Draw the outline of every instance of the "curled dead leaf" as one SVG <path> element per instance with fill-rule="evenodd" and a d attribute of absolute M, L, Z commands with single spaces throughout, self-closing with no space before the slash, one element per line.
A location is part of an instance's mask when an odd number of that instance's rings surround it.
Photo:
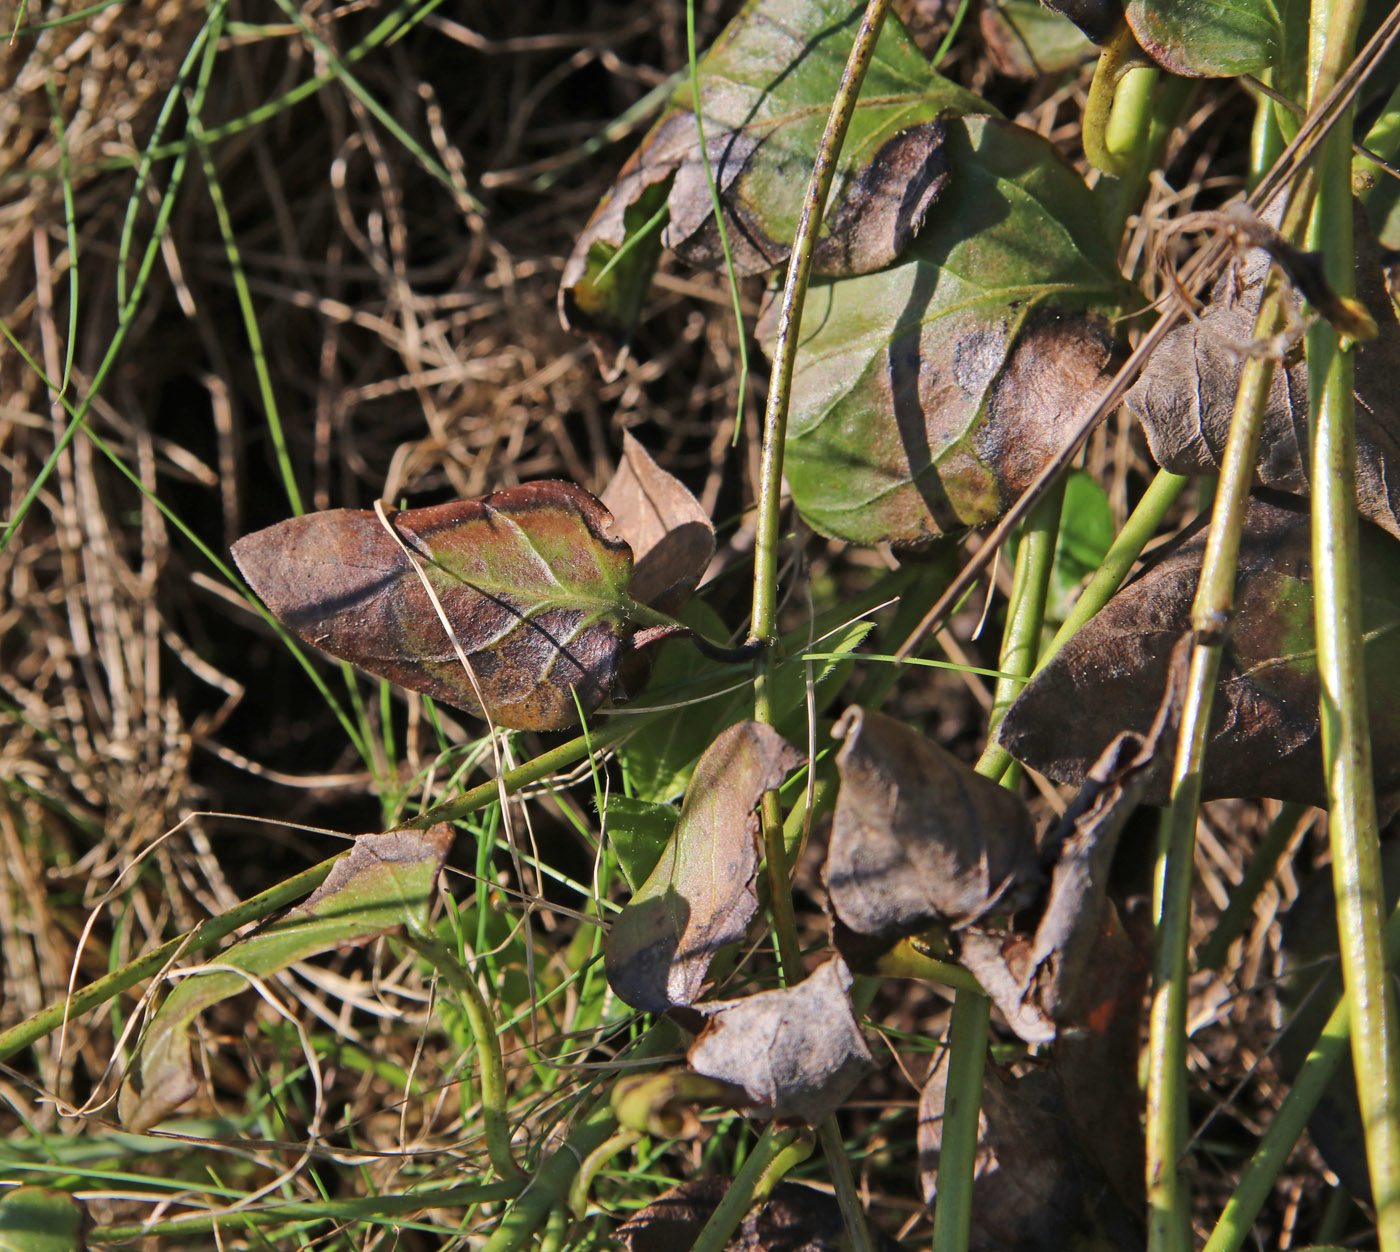
<path fill-rule="evenodd" d="M 1186 475 L 1219 472 L 1246 352 L 1256 350 L 1284 350 L 1287 345 L 1250 345 L 1271 258 L 1254 248 L 1219 280 L 1199 318 L 1169 333 L 1124 401 L 1144 427 L 1154 459 L 1165 469 Z M 1356 294 L 1375 320 L 1377 334 L 1354 347 L 1357 457 L 1357 507 L 1362 515 L 1400 538 L 1400 392 L 1394 382 L 1400 375 L 1400 326 L 1363 213 L 1355 213 L 1357 249 Z M 1261 485 L 1297 494 L 1307 494 L 1308 369 L 1296 345 L 1275 369 L 1263 419 L 1255 476 Z M 1290 299 L 1295 319 L 1301 319 L 1301 305 L 1295 293 Z"/>
<path fill-rule="evenodd" d="M 842 1104 L 873 1063 L 848 996 L 852 976 L 838 957 L 826 963 L 798 985 L 697 1007 L 707 1020 L 705 1028 L 687 1053 L 690 1067 L 699 1073 L 743 1088 L 754 1114 L 763 1117 L 819 1124 Z"/>
<path fill-rule="evenodd" d="M 841 776 L 823 878 L 835 917 L 855 933 L 888 941 L 919 932 L 939 923 L 960 928 L 992 912 L 1011 912 L 1026 899 L 1040 879 L 1033 824 L 1021 798 L 980 775 L 901 723 L 881 713 L 851 707 L 832 733 L 845 741 L 836 759 Z"/>
<path fill-rule="evenodd" d="M 636 600 L 673 616 L 691 595 L 715 553 L 714 523 L 684 484 L 657 465 L 640 442 L 625 432 L 623 458 L 600 500 L 613 516 L 615 533 L 627 542 L 633 554 L 633 571 L 628 593 Z"/>

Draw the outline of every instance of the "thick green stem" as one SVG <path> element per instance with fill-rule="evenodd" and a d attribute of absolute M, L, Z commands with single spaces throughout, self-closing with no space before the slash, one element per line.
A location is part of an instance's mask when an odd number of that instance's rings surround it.
<path fill-rule="evenodd" d="M 430 963 L 457 995 L 475 1041 L 480 1062 L 480 1088 L 483 1128 L 489 1157 L 496 1172 L 503 1179 L 518 1178 L 522 1172 L 513 1155 L 506 1104 L 507 1100 L 506 1081 L 497 1025 L 470 972 L 462 967 L 444 946 L 431 938 L 405 935 L 406 942 Z"/>
<path fill-rule="evenodd" d="M 1351 1032 L 1347 1002 L 1344 996 L 1332 1011 L 1317 1040 L 1289 1087 L 1288 1092 L 1246 1167 L 1205 1246 L 1204 1252 L 1239 1252 L 1251 1234 L 1259 1212 L 1271 1194 L 1279 1174 L 1321 1100 L 1347 1058 Z M 1391 913 L 1385 935 L 1387 957 L 1393 964 L 1400 956 L 1400 907 Z"/>
<path fill-rule="evenodd" d="M 767 645 L 755 673 L 755 719 L 773 724 L 773 692 L 777 661 L 776 643 L 778 594 L 777 577 L 782 478 L 787 420 L 802 313 L 811 272 L 813 252 L 844 140 L 891 0 L 868 0 L 816 153 L 792 246 L 772 351 L 773 363 L 765 412 L 758 491 L 751 640 Z M 802 977 L 800 949 L 793 912 L 781 808 L 775 791 L 764 795 L 760 809 L 772 914 L 784 980 L 792 984 Z M 857 1249 L 869 1248 L 869 1237 L 859 1205 L 843 1206 L 843 1214 Z M 850 1173 L 839 1135 L 822 1135 L 832 1177 Z"/>
<path fill-rule="evenodd" d="M 1062 479 L 1038 504 L 1029 516 L 1017 553 L 1015 572 L 998 666 L 1003 675 L 997 682 L 988 728 L 988 744 L 977 766 L 979 773 L 989 774 L 989 767 L 999 762 L 1002 750 L 993 743 L 998 728 L 1007 711 L 1036 667 L 1039 652 L 1049 585 L 1053 567 L 1064 495 L 1064 484 Z"/>
<path fill-rule="evenodd" d="M 1396 1074 L 1397 1023 L 1386 971 L 1382 938 L 1383 895 L 1365 685 L 1355 484 L 1355 436 L 1352 355 L 1340 348 L 1334 328 L 1319 318 L 1306 335 L 1312 444 L 1312 555 L 1323 749 L 1329 800 L 1329 827 L 1343 981 L 1352 1024 L 1352 1052 L 1382 1252 L 1400 1250 L 1400 1086 Z M 1354 291 L 1348 112 L 1324 144 L 1318 163 L 1320 187 L 1309 232 L 1308 245 L 1324 252 L 1328 277 L 1337 293 L 1346 296 Z M 1350 60 L 1361 6 L 1336 0 L 1314 0 L 1312 29 L 1310 109 L 1327 92 Z"/>
<path fill-rule="evenodd" d="M 1173 769 L 1170 806 L 1163 814 L 1159 851 L 1155 954 L 1149 1029 L 1146 1138 L 1149 1252 L 1191 1252 L 1190 1204 L 1178 1167 L 1187 1144 L 1185 1034 L 1191 889 L 1203 762 L 1221 652 L 1232 610 L 1240 537 L 1256 459 L 1260 428 L 1275 364 L 1265 357 L 1247 359 L 1240 380 L 1192 616 L 1194 644 Z M 1281 329 L 1286 310 L 1276 281 L 1270 280 L 1258 317 L 1255 335 L 1269 338 Z M 1294 199 L 1286 226 L 1296 227 L 1303 211 Z"/>
<path fill-rule="evenodd" d="M 955 995 L 949 1032 L 947 1061 L 948 1070 L 937 1181 L 937 1200 L 934 1213 L 933 1252 L 965 1252 L 970 1240 L 973 1185 L 978 1137 L 978 1116 L 990 1016 L 990 999 L 983 994 L 960 991 Z"/>
<path fill-rule="evenodd" d="M 523 1194 L 502 1217 L 481 1252 L 520 1252 L 527 1247 L 556 1209 L 566 1206 L 572 1182 L 582 1162 L 615 1132 L 617 1122 L 605 1103 L 573 1130 L 565 1142 L 548 1157 L 530 1180 Z"/>
<path fill-rule="evenodd" d="M 769 1167 L 797 1141 L 800 1132 L 794 1130 L 776 1131 L 771 1122 L 764 1130 L 730 1186 L 692 1245 L 691 1252 L 722 1252 L 752 1203 L 757 1188 Z"/>

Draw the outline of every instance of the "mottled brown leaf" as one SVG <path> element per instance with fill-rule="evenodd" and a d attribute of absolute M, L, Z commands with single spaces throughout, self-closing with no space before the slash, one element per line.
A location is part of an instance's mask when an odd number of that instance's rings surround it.
<path fill-rule="evenodd" d="M 916 933 L 938 922 L 961 927 L 991 912 L 1012 912 L 1039 879 L 1032 821 L 1020 797 L 986 779 L 892 717 L 854 707 L 849 709 L 832 733 L 845 740 L 836 760 L 841 774 L 824 877 L 834 913 L 843 925 L 860 934 L 888 940 Z"/>
<path fill-rule="evenodd" d="M 989 0 L 981 6 L 979 15 L 981 32 L 989 59 L 999 73 L 1020 78 L 1031 78 L 1063 72 L 1083 63 L 1095 51 L 1088 39 L 1067 17 L 1037 0 Z"/>
<path fill-rule="evenodd" d="M 697 1072 L 744 1088 L 757 1116 L 819 1124 L 839 1107 L 873 1063 L 854 1015 L 849 996 L 851 975 L 839 957 L 824 964 L 800 984 L 736 999 L 697 1006 L 707 1019 L 707 1026 L 688 1052 L 689 1065 Z"/>
<path fill-rule="evenodd" d="M 972 1202 L 969 1252 L 1060 1252 L 1075 1247 L 1134 1252 L 1145 1246 L 1139 1215 L 1117 1196 L 1101 1169 L 1084 1151 L 1085 1143 L 1072 1124 L 1060 1079 L 1052 1070 L 1035 1067 L 1018 1079 L 990 1065 L 984 1074 Z M 919 1164 L 927 1204 L 934 1205 L 946 1093 L 946 1063 L 933 1070 L 921 1096 L 918 1129 Z"/>
<path fill-rule="evenodd" d="M 1189 659 L 1190 636 L 1182 636 L 1175 648 L 1169 680 L 1151 727 L 1144 736 L 1128 730 L 1118 735 L 1100 756 L 1042 851 L 1053 863 L 1048 897 L 1032 940 L 969 929 L 960 938 L 959 960 L 977 977 L 1018 1037 L 1037 1044 L 1055 1039 L 1062 1028 L 1081 1029 L 1086 994 L 1096 1012 L 1107 968 L 1105 931 L 1114 929 L 1111 904 L 1105 898 L 1109 870 L 1123 825 L 1153 781 L 1168 775 L 1175 746 L 1175 732 Z"/>
<path fill-rule="evenodd" d="M 798 1183 L 784 1181 L 775 1186 L 766 1199 L 752 1207 L 725 1247 L 725 1252 L 849 1252 L 849 1239 L 838 1203 L 831 1195 Z M 690 1181 L 668 1191 L 636 1213 L 614 1232 L 629 1252 L 679 1252 L 692 1246 L 729 1188 L 731 1180 L 721 1175 Z M 878 1232 L 871 1232 L 879 1252 L 898 1252 L 900 1246 Z"/>
<path fill-rule="evenodd" d="M 748 720 L 725 729 L 699 760 L 687 788 L 676 830 L 652 873 L 613 923 L 606 943 L 605 970 L 609 983 L 623 1002 L 652 1013 L 694 1003 L 711 960 L 720 947 L 741 940 L 758 904 L 753 883 L 759 865 L 758 820 L 753 812 L 764 792 L 776 787 L 802 756 L 767 725 Z"/>
<path fill-rule="evenodd" d="M 1309 525 L 1305 506 L 1287 496 L 1252 499 L 1242 533 L 1232 628 L 1224 647 L 1202 778 L 1202 797 L 1266 796 L 1325 806 L 1319 726 Z M 1105 746 L 1123 729 L 1147 731 L 1165 686 L 1172 646 L 1188 628 L 1205 545 L 1205 534 L 1198 531 L 1125 587 L 1026 686 L 1002 722 L 998 738 L 1017 758 L 1059 782 L 1078 785 Z M 1377 528 L 1361 524 L 1362 614 L 1375 783 L 1380 796 L 1391 795 L 1400 785 L 1400 548 Z M 1146 789 L 1144 803 L 1166 804 L 1167 782 L 1157 779 Z"/>
<path fill-rule="evenodd" d="M 593 496 L 568 482 L 542 480 L 476 499 L 388 513 L 389 522 L 422 567 L 471 663 L 493 721 L 506 728 L 542 730 L 569 727 L 609 696 L 632 601 L 626 592 L 633 568 L 629 547 L 612 533 L 610 514 Z M 333 510 L 294 518 L 237 541 L 232 552 L 247 581 L 275 615 L 303 639 L 376 675 L 473 712 L 481 712 L 469 677 L 413 565 L 373 511 Z"/>
<path fill-rule="evenodd" d="M 1165 468 L 1179 474 L 1219 473 L 1247 345 L 1251 339 L 1270 261 L 1267 254 L 1254 248 L 1221 278 L 1200 318 L 1169 333 L 1124 401 L 1144 426 L 1154 458 Z M 1355 213 L 1358 295 L 1376 321 L 1378 334 L 1354 347 L 1355 373 L 1358 508 L 1361 514 L 1400 538 L 1400 345 L 1400 327 L 1363 213 Z M 1308 370 L 1300 349 L 1293 350 L 1275 370 L 1263 420 L 1255 477 L 1261 485 L 1300 494 L 1307 493 Z M 1296 293 L 1291 298 L 1294 318 L 1302 317 Z"/>
<path fill-rule="evenodd" d="M 600 500 L 613 516 L 615 533 L 627 542 L 633 553 L 633 571 L 629 591 L 633 599 L 674 616 L 693 592 L 715 552 L 714 526 L 694 495 L 675 477 L 659 467 L 638 440 L 624 432 L 623 459 Z"/>

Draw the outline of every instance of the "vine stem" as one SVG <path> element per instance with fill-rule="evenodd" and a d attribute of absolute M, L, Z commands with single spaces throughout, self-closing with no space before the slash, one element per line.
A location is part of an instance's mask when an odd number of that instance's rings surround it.
<path fill-rule="evenodd" d="M 1329 830 L 1345 1001 L 1352 1022 L 1351 1049 L 1382 1252 L 1400 1250 L 1400 1091 L 1396 1071 L 1396 1012 L 1389 986 L 1382 935 L 1383 895 L 1366 699 L 1355 483 L 1354 361 L 1331 326 L 1321 319 L 1307 333 L 1311 441 L 1312 551 L 1321 726 L 1330 813 Z M 1324 142 L 1318 163 L 1320 186 L 1308 233 L 1308 246 L 1322 250 L 1328 278 L 1341 296 L 1354 293 L 1350 163 L 1351 109 Z M 1313 0 L 1310 33 L 1310 113 L 1333 86 L 1350 60 L 1363 5 L 1345 0 Z"/>
<path fill-rule="evenodd" d="M 1232 610 L 1241 532 L 1256 460 L 1262 419 L 1275 364 L 1263 356 L 1246 360 L 1239 383 L 1191 619 L 1194 640 L 1172 775 L 1170 807 L 1163 812 L 1158 853 L 1152 997 L 1149 1022 L 1146 1145 L 1149 1252 L 1191 1252 L 1190 1209 L 1179 1167 L 1187 1142 L 1185 1036 L 1191 887 L 1204 755 L 1221 654 Z M 1288 312 L 1278 275 L 1271 272 L 1256 322 L 1255 336 L 1270 338 L 1282 329 Z M 1296 237 L 1313 199 L 1306 185 L 1293 196 L 1284 221 L 1284 234 Z"/>
<path fill-rule="evenodd" d="M 868 0 L 841 78 L 814 160 L 796 230 L 778 314 L 769 387 L 765 408 L 758 489 L 754 579 L 750 639 L 765 646 L 755 672 L 755 719 L 771 726 L 774 720 L 773 693 L 777 662 L 777 571 L 785 438 L 800 325 L 811 274 L 813 253 L 844 142 L 891 0 Z M 791 892 L 782 814 L 776 791 L 764 795 L 760 808 L 772 916 L 784 981 L 791 985 L 803 977 Z M 837 1194 L 854 1252 L 872 1252 L 873 1246 L 854 1185 L 837 1187 Z M 850 1166 L 834 1122 L 827 1121 L 821 1138 L 832 1177 L 840 1182 L 850 1179 Z"/>

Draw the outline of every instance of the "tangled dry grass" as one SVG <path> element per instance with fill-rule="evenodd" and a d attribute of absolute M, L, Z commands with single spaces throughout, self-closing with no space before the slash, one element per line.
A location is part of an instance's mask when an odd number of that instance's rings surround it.
<path fill-rule="evenodd" d="M 140 158 L 168 97 L 175 136 L 191 96 L 170 90 L 210 10 L 201 0 L 134 0 L 20 38 L 0 59 L 0 309 L 13 341 L 0 345 L 0 460 L 11 518 L 32 491 L 34 503 L 0 560 L 0 969 L 4 1026 L 28 1016 L 93 977 L 326 853 L 314 836 L 209 815 L 212 809 L 350 830 L 378 828 L 385 803 L 417 780 L 436 747 L 416 708 L 363 710 L 381 748 L 388 728 L 399 750 L 361 761 L 298 669 L 203 554 L 289 512 L 276 432 L 308 507 L 365 506 L 377 498 L 433 501 L 554 475 L 598 489 L 612 471 L 621 427 L 643 427 L 648 447 L 722 518 L 742 515 L 755 444 L 728 455 L 738 399 L 737 344 L 724 288 L 707 276 L 665 271 L 631 360 L 616 382 L 602 383 L 586 346 L 561 330 L 554 308 L 558 274 L 578 229 L 649 116 L 629 112 L 686 64 L 681 0 L 510 0 L 432 9 L 400 37 L 362 47 L 392 10 L 378 3 L 234 4 L 200 116 L 256 320 L 267 372 L 260 376 L 231 256 L 196 153 L 160 229 L 176 157 L 160 153 L 130 210 Z M 408 1152 L 440 1152 L 446 1170 L 472 1112 L 457 1106 L 451 1062 L 423 1063 L 414 1052 L 430 989 L 407 967 L 326 972 L 295 984 L 298 1001 L 372 1055 L 405 1065 L 436 1099 L 413 1111 L 372 1066 L 342 1065 L 326 1079 L 324 1102 L 347 1104 L 375 1186 L 388 1187 Z M 40 1043 L 25 1066 L 0 1078 L 0 1095 L 41 1134 L 74 1135 L 86 1123 L 60 1113 L 112 1092 L 113 1021 L 99 1013 Z M 1263 1055 L 1278 1012 L 1272 996 L 1238 994 L 1278 973 L 1279 931 L 1270 912 L 1237 953 L 1228 979 L 1200 982 L 1202 1048 Z M 1001 84 L 1012 110 L 1071 146 L 1084 81 L 1049 90 Z M 1153 211 L 1217 192 L 1215 150 L 1185 130 L 1178 143 L 1176 188 L 1159 187 Z M 1238 876 L 1259 823 L 1257 813 L 1223 819 L 1220 840 L 1202 844 L 1203 894 Z M 247 1083 L 238 1053 L 253 1038 L 229 1015 L 208 1028 L 210 1106 Z M 1124 421 L 1105 430 L 1089 453 L 1122 508 L 1144 465 Z M 909 707 L 939 716 L 941 738 L 979 734 L 975 701 L 930 689 L 908 695 Z M 1300 1204 L 1319 1204 L 1323 1175 L 1306 1156 L 1268 1237 L 1285 1247 Z M 274 1177 L 304 1117 L 294 1113 L 271 1130 L 264 1161 Z M 723 25 L 732 4 L 697 5 L 701 45 Z M 995 85 L 989 65 L 967 55 L 955 68 L 973 86 Z M 80 432 L 46 380 L 69 379 L 65 399 L 88 405 Z M 900 998 L 909 1029 L 928 1025 L 929 998 Z M 411 1029 L 390 1039 L 375 1006 L 389 1000 Z M 139 300 L 124 310 L 149 240 L 152 263 Z M 386 115 L 419 143 L 426 164 L 385 129 Z M 26 23 L 60 17 L 62 6 L 29 4 Z M 1267 1082 L 1241 1098 L 1253 1108 L 1276 1098 Z M 841 568 L 839 550 L 815 556 L 818 574 Z M 568 939 L 569 919 L 546 913 L 541 924 Z M 877 1132 L 865 1183 L 879 1191 Z M 106 1221 L 130 1215 L 116 1199 L 97 1212 Z M 81 262 L 75 307 L 70 230 Z M 101 905 L 99 926 L 80 943 L 84 921 Z M 71 172 L 72 221 L 64 204 L 63 166 Z"/>

